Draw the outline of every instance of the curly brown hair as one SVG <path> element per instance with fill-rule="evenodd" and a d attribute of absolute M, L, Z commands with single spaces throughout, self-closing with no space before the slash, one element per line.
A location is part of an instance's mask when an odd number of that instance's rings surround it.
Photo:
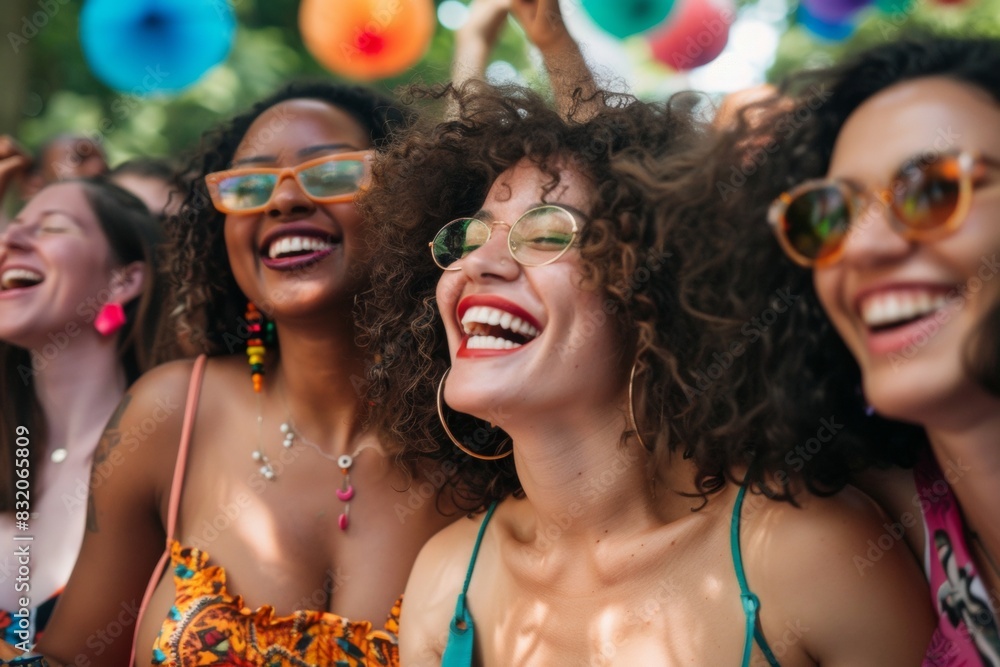
<path fill-rule="evenodd" d="M 182 176 L 188 184 L 179 213 L 167 220 L 165 226 L 169 240 L 164 264 L 170 283 L 170 290 L 160 345 L 164 350 L 164 356 L 178 356 L 195 351 L 211 354 L 231 354 L 241 349 L 248 336 L 244 314 L 247 302 L 231 272 L 223 235 L 224 215 L 214 209 L 204 179 L 207 174 L 229 168 L 235 151 L 252 123 L 264 112 L 279 103 L 295 99 L 317 99 L 349 113 L 368 131 L 373 146 L 377 148 L 387 140 L 393 128 L 409 123 L 409 116 L 389 98 L 363 86 L 304 81 L 290 83 L 254 105 L 247 111 L 205 133 L 198 151 Z M 266 314 L 268 304 L 257 304 Z"/>
<path fill-rule="evenodd" d="M 921 428 L 880 417 L 864 405 L 859 367 L 822 308 L 813 286 L 812 271 L 798 266 L 785 256 L 766 222 L 771 200 L 804 180 L 825 177 L 840 129 L 854 110 L 877 93 L 903 81 L 940 75 L 973 85 L 1000 101 L 1000 40 L 921 36 L 874 47 L 836 66 L 793 75 L 773 98 L 744 108 L 738 126 L 720 138 L 705 164 L 725 212 L 715 222 L 718 230 L 701 239 L 705 254 L 715 254 L 730 287 L 731 301 L 721 315 L 732 321 L 748 321 L 768 307 L 768 300 L 780 290 L 795 296 L 795 306 L 760 333 L 759 354 L 746 356 L 740 364 L 744 378 L 767 378 L 756 388 L 740 379 L 726 384 L 734 400 L 754 408 L 758 416 L 746 425 L 765 447 L 774 448 L 784 441 L 805 445 L 814 438 L 823 419 L 839 426 L 834 438 L 793 452 L 784 460 L 785 469 L 814 471 L 825 484 L 835 486 L 867 466 L 912 465 L 927 439 Z M 965 348 L 967 371 L 987 390 L 1000 396 L 1000 308 L 999 304 L 989 312 Z"/>
<path fill-rule="evenodd" d="M 680 452 L 695 463 L 697 491 L 704 497 L 731 482 L 746 484 L 777 498 L 792 499 L 791 480 L 804 475 L 810 488 L 834 491 L 811 469 L 785 479 L 775 488 L 771 481 L 789 447 L 754 436 L 745 426 L 759 419 L 760 396 L 747 407 L 725 382 L 701 381 L 730 349 L 726 335 L 735 323 L 727 264 L 700 241 L 720 213 L 720 199 L 705 169 L 705 131 L 692 114 L 693 97 L 684 94 L 660 104 L 642 103 L 628 96 L 601 93 L 598 99 L 580 100 L 566 119 L 535 93 L 519 87 L 492 88 L 476 81 L 459 88 L 411 89 L 411 98 L 440 102 L 447 99 L 458 110 L 456 119 L 438 124 L 422 123 L 411 130 L 375 161 L 372 187 L 358 200 L 361 211 L 370 221 L 379 256 L 361 324 L 367 343 L 378 355 L 370 374 L 373 420 L 407 452 L 457 461 L 460 497 L 471 510 L 521 490 L 511 459 L 484 463 L 459 457 L 439 425 L 434 391 L 450 360 L 442 322 L 436 313 L 435 288 L 441 273 L 427 251 L 427 243 L 445 222 L 476 212 L 497 176 L 523 159 L 532 160 L 550 179 L 547 192 L 556 186 L 560 167 L 569 164 L 596 184 L 591 219 L 579 235 L 585 287 L 602 292 L 606 315 L 620 327 L 630 359 L 637 358 L 635 411 L 643 441 L 651 451 L 650 473 L 662 465 L 669 452 Z M 731 380 L 760 393 L 765 377 L 750 377 L 744 364 Z"/>

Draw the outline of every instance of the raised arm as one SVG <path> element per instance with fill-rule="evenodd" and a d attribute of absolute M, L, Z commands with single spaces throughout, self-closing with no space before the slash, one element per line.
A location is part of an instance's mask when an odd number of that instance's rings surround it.
<path fill-rule="evenodd" d="M 49 659 L 49 665 L 127 665 L 140 606 L 146 586 L 165 545 L 165 532 L 162 524 L 180 435 L 191 364 L 185 360 L 154 369 L 135 383 L 109 421 L 94 456 L 89 493 L 86 532 L 77 563 L 36 651 Z"/>
<path fill-rule="evenodd" d="M 541 52 L 548 74 L 557 106 L 561 114 L 566 115 L 573 109 L 575 94 L 583 100 L 590 100 L 591 105 L 599 103 L 592 99 L 597 91 L 597 86 L 577 43 L 566 28 L 558 0 L 510 0 L 510 12 L 522 26 L 528 38 Z M 582 120 L 587 116 L 586 105 L 577 110 L 576 118 Z"/>
<path fill-rule="evenodd" d="M 592 99 L 597 91 L 597 86 L 577 44 L 566 28 L 559 5 L 558 0 L 472 0 L 468 19 L 456 34 L 456 48 L 452 68 L 452 81 L 457 87 L 471 79 L 483 79 L 490 54 L 493 50 L 508 14 L 513 15 L 522 27 L 528 39 L 541 52 L 559 111 L 565 116 L 573 109 L 575 95 L 590 102 L 576 110 L 576 119 L 585 119 L 587 106 L 601 103 Z M 454 109 L 448 115 L 455 115 Z"/>

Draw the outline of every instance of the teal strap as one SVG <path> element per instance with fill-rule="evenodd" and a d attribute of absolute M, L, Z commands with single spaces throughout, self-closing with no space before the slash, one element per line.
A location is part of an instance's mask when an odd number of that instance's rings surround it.
<path fill-rule="evenodd" d="M 781 667 L 779 663 L 771 650 L 758 626 L 757 620 L 760 603 L 759 599 L 749 588 L 746 579 L 741 556 L 740 537 L 740 518 L 746 487 L 741 486 L 738 492 L 734 508 L 731 524 L 731 549 L 736 575 L 741 593 L 741 598 L 746 621 L 745 641 L 741 666 L 749 667 L 753 641 L 756 641 L 761 650 L 771 667 Z"/>
<path fill-rule="evenodd" d="M 474 625 L 466 603 L 467 594 L 478 553 L 486 528 L 497 506 L 495 501 L 489 506 L 479 530 L 474 546 L 462 590 L 457 599 L 455 613 L 450 623 L 448 639 L 442 658 L 441 667 L 469 667 L 473 664 L 474 642 Z"/>

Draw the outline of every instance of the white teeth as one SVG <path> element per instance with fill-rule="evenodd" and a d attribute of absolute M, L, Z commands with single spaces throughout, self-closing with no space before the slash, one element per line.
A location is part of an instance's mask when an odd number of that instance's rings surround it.
<path fill-rule="evenodd" d="M 467 344 L 467 349 L 511 349 L 522 346 L 522 344 L 502 338 L 491 336 L 474 335 L 469 338 Z"/>
<path fill-rule="evenodd" d="M 873 295 L 865 299 L 861 305 L 861 313 L 864 323 L 870 327 L 880 327 L 899 322 L 908 321 L 935 311 L 947 305 L 947 295 L 937 292 L 906 290 Z"/>
<path fill-rule="evenodd" d="M 466 334 L 472 334 L 472 324 L 481 324 L 491 326 L 499 326 L 503 329 L 516 333 L 531 339 L 537 337 L 540 331 L 535 327 L 506 311 L 487 306 L 473 306 L 466 311 L 461 322 Z M 473 338 L 483 338 L 483 336 L 475 336 L 469 340 L 471 345 Z M 511 346 L 518 346 L 517 343 Z"/>
<path fill-rule="evenodd" d="M 24 287 L 33 285 L 42 282 L 45 277 L 40 274 L 30 270 L 19 268 L 12 268 L 5 271 L 0 276 L 0 286 L 3 289 L 12 289 L 16 287 Z"/>
<path fill-rule="evenodd" d="M 324 250 L 334 246 L 329 242 L 315 237 L 307 236 L 292 236 L 279 239 L 271 244 L 268 250 L 268 257 L 272 259 L 277 258 L 283 255 L 300 252 L 314 252 Z"/>

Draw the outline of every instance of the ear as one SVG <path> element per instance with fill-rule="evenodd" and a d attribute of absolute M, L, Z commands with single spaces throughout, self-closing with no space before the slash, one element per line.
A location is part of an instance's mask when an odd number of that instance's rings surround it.
<path fill-rule="evenodd" d="M 142 294 L 145 284 L 147 268 L 146 262 L 137 261 L 120 267 L 113 268 L 109 287 L 111 294 L 111 300 L 115 301 L 124 305 Z"/>

